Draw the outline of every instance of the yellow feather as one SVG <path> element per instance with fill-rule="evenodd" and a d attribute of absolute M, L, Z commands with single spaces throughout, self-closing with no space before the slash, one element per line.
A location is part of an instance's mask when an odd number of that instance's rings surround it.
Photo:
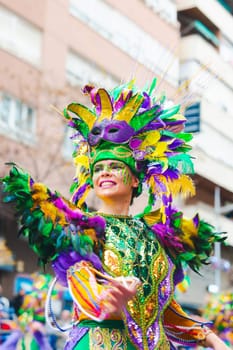
<path fill-rule="evenodd" d="M 77 166 L 84 166 L 86 169 L 89 165 L 89 161 L 87 156 L 83 155 L 80 155 L 74 158 L 74 164 Z"/>
<path fill-rule="evenodd" d="M 65 215 L 56 208 L 52 203 L 47 202 L 44 202 L 40 203 L 40 208 L 43 213 L 44 213 L 45 217 L 51 219 L 53 223 L 57 223 L 64 226 L 67 222 L 65 218 Z"/>
<path fill-rule="evenodd" d="M 169 189 L 171 193 L 175 196 L 181 193 L 184 197 L 189 196 L 194 196 L 195 194 L 195 186 L 192 180 L 189 176 L 182 174 L 179 179 L 178 179 L 171 181 L 168 182 Z"/>
<path fill-rule="evenodd" d="M 193 249 L 195 248 L 193 241 L 193 238 L 197 236 L 198 232 L 198 230 L 195 226 L 192 219 L 183 218 L 181 223 L 182 237 L 182 241 Z"/>
<path fill-rule="evenodd" d="M 89 130 L 92 129 L 93 126 L 96 120 L 97 119 L 95 114 L 86 107 L 80 104 L 71 103 L 67 108 L 67 110 L 72 112 L 74 113 L 85 122 L 89 129 Z"/>
<path fill-rule="evenodd" d="M 161 211 L 159 210 L 155 210 L 157 211 L 150 212 L 149 214 L 145 214 L 143 217 L 146 222 L 149 226 L 151 226 L 158 222 L 160 220 L 161 216 Z"/>
<path fill-rule="evenodd" d="M 45 200 L 47 200 L 49 196 L 48 195 L 46 186 L 41 183 L 34 183 L 32 187 L 32 198 L 35 203 Z"/>
<path fill-rule="evenodd" d="M 100 122 L 104 119 L 111 119 L 113 111 L 112 106 L 111 99 L 109 95 L 105 89 L 98 89 L 97 94 L 99 95 L 101 103 L 101 114 L 98 119 L 98 122 Z"/>
<path fill-rule="evenodd" d="M 162 156 L 163 158 L 164 154 L 167 150 L 168 144 L 165 142 L 159 142 L 156 147 L 154 151 L 151 153 L 147 155 L 148 160 L 149 159 L 153 159 L 157 157 L 161 158 Z"/>
<path fill-rule="evenodd" d="M 161 136 L 159 131 L 155 131 L 148 133 L 144 140 L 143 141 L 140 146 L 140 149 L 144 149 L 149 146 L 152 146 L 157 144 Z"/>
<path fill-rule="evenodd" d="M 122 120 L 127 122 L 128 123 L 130 122 L 132 118 L 136 113 L 137 111 L 144 99 L 144 97 L 138 94 L 137 94 L 131 98 L 119 112 L 115 115 L 114 120 Z"/>

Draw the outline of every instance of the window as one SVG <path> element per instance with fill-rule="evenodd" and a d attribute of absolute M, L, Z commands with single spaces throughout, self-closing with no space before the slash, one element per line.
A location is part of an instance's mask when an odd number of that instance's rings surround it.
<path fill-rule="evenodd" d="M 200 125 L 201 107 L 200 102 L 196 102 L 187 107 L 184 114 L 186 118 L 185 128 L 185 132 L 189 133 L 193 133 L 200 132 Z"/>
<path fill-rule="evenodd" d="M 74 143 L 72 139 L 71 138 L 75 131 L 71 128 L 67 126 L 66 125 L 64 132 L 64 137 L 63 148 L 62 150 L 64 158 L 68 159 L 72 159 L 72 155 L 74 150 Z"/>
<path fill-rule="evenodd" d="M 166 21 L 175 25 L 177 24 L 177 13 L 176 4 L 171 0 L 144 0 L 147 6 L 151 8 L 152 8 L 153 11 L 157 13 L 161 16 L 161 18 L 165 19 Z"/>
<path fill-rule="evenodd" d="M 2 93 L 0 101 L 0 129 L 2 133 L 9 135 L 9 131 L 12 131 L 12 136 L 17 138 L 27 140 L 25 141 L 30 141 L 34 138 L 35 134 L 35 112 L 33 108 L 24 103 L 18 99 L 13 97 L 6 93 Z"/>
<path fill-rule="evenodd" d="M 41 31 L 31 24 L 22 18 L 0 5 L 0 47 L 13 54 L 20 58 L 22 58 L 31 63 L 37 66 L 39 66 L 41 62 L 41 43 L 42 35 Z"/>
<path fill-rule="evenodd" d="M 178 65 L 179 65 L 178 58 L 171 50 L 167 48 L 152 36 L 146 32 L 139 26 L 131 20 L 103 1 L 89 0 L 82 1 L 78 0 L 70 0 L 70 13 L 87 25 L 114 45 L 122 50 L 136 61 L 141 63 L 157 75 L 161 75 L 163 76 L 166 71 L 166 80 L 170 82 L 173 86 L 178 86 L 178 76 L 179 72 Z"/>
<path fill-rule="evenodd" d="M 84 84 L 91 83 L 98 86 L 104 85 L 105 87 L 110 89 L 118 85 L 118 80 L 113 78 L 109 75 L 103 71 L 102 72 L 100 67 L 97 67 L 95 63 L 81 57 L 77 54 L 71 51 L 68 54 L 66 64 L 66 71 L 67 79 L 70 84 L 74 85 L 83 86 Z"/>

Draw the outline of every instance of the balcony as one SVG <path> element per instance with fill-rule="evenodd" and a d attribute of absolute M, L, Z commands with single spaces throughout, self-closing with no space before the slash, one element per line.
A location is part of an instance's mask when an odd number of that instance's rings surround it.
<path fill-rule="evenodd" d="M 189 18 L 196 19 L 207 25 L 210 28 L 218 28 L 219 31 L 230 40 L 232 41 L 233 25 L 233 20 L 231 14 L 222 6 L 218 2 L 214 0 L 177 0 L 177 8 L 179 13 Z"/>

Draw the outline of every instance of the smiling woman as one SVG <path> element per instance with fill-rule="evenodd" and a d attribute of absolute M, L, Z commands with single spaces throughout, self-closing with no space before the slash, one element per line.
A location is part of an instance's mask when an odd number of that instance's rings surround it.
<path fill-rule="evenodd" d="M 101 199 L 103 203 L 101 208 L 99 211 L 104 213 L 128 215 L 129 207 L 132 200 L 133 193 L 133 189 L 138 187 L 139 180 L 132 173 L 130 169 L 123 162 L 117 161 L 108 160 L 100 161 L 94 165 L 93 178 L 93 185 L 96 195 Z"/>
<path fill-rule="evenodd" d="M 162 100 L 158 100 L 153 95 L 156 85 L 154 80 L 148 90 L 139 91 L 132 81 L 109 92 L 102 88 L 97 89 L 92 86 L 85 86 L 83 92 L 89 95 L 94 106 L 93 111 L 78 103 L 72 103 L 63 111 L 70 127 L 75 129 L 77 139 L 74 159 L 77 169 L 76 176 L 72 185 L 72 198 L 70 202 L 56 192 L 52 192 L 42 184 L 37 183 L 27 174 L 13 165 L 9 175 L 3 179 L 4 188 L 7 193 L 5 200 L 16 202 L 18 213 L 21 217 L 21 232 L 25 235 L 43 263 L 51 261 L 57 280 L 68 287 L 74 302 L 74 320 L 65 350 L 101 349 L 112 350 L 161 350 L 174 349 L 176 343 L 193 347 L 199 343 L 217 350 L 228 349 L 208 327 L 208 323 L 191 319 L 186 315 L 174 299 L 175 285 L 183 279 L 182 262 L 187 264 L 197 273 L 202 264 L 207 262 L 215 242 L 223 240 L 220 234 L 216 233 L 213 227 L 200 219 L 197 214 L 193 219 L 186 219 L 182 213 L 173 207 L 172 198 L 178 194 L 194 194 L 195 190 L 191 179 L 187 174 L 193 171 L 192 161 L 189 154 L 191 135 L 183 132 L 185 119 L 179 112 L 179 105 L 165 110 Z M 133 197 L 141 194 L 143 185 L 148 190 L 148 203 L 143 212 L 134 217 L 128 215 L 130 205 Z M 89 212 L 84 200 L 92 186 L 97 196 L 102 200 L 102 207 L 96 212 Z M 158 211 L 151 211 L 157 199 L 161 205 Z M 48 319 L 53 316 L 49 300 Z M 51 324 L 61 329 L 53 317 Z"/>

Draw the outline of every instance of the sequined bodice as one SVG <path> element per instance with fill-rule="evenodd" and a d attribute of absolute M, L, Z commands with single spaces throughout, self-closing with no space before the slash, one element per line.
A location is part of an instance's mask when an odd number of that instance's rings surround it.
<path fill-rule="evenodd" d="M 152 283 L 151 276 L 149 273 L 150 267 L 154 256 L 159 254 L 160 247 L 153 233 L 147 229 L 145 231 L 145 224 L 141 221 L 131 218 L 124 218 L 106 217 L 107 226 L 106 233 L 106 241 L 104 255 L 104 260 L 107 270 L 117 276 L 136 276 L 143 282 L 143 293 L 146 298 L 151 291 L 151 287 Z"/>
<path fill-rule="evenodd" d="M 141 280 L 142 284 L 135 298 L 129 302 L 125 315 L 125 319 L 129 333 L 135 337 L 134 341 L 136 344 L 139 338 L 143 344 L 138 344 L 139 348 L 147 349 L 152 348 L 160 349 L 159 344 L 164 344 L 166 338 L 161 323 L 163 313 L 170 301 L 173 293 L 173 278 L 174 266 L 157 239 L 155 233 L 141 220 L 129 217 L 115 217 L 105 216 L 107 226 L 106 227 L 105 247 L 103 254 L 103 261 L 106 271 L 115 276 L 136 276 Z M 150 341 L 155 344 L 147 347 Z"/>

